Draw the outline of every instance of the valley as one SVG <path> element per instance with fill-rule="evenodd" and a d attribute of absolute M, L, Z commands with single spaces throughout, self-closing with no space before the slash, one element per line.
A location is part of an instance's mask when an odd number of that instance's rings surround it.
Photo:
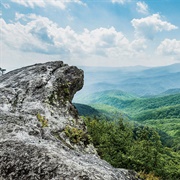
<path fill-rule="evenodd" d="M 102 157 L 114 166 L 128 168 L 134 168 L 128 165 L 127 161 L 131 162 L 136 170 L 143 169 L 148 173 L 154 172 L 158 176 L 166 180 L 165 173 L 168 178 L 173 180 L 179 178 L 180 173 L 176 168 L 180 167 L 178 160 L 180 157 L 180 78 L 180 64 L 176 64 L 174 65 L 155 68 L 135 67 L 131 67 L 123 69 L 113 68 L 108 69 L 104 68 L 96 69 L 87 68 L 85 72 L 85 88 L 77 94 L 74 99 L 74 104 L 80 115 L 84 118 L 91 135 L 98 150 Z M 158 167 L 150 170 L 144 163 L 146 163 L 142 156 L 138 157 L 142 164 L 140 165 L 138 160 L 134 153 L 136 148 L 143 152 L 145 157 L 150 159 L 155 158 L 151 151 L 156 150 L 161 158 L 158 160 L 161 165 Z M 109 134 L 116 143 L 118 138 L 122 139 L 125 136 L 129 144 L 122 144 L 128 153 L 123 154 L 124 150 L 122 149 L 119 155 L 117 146 L 110 139 L 108 140 Z M 157 169 L 168 159 L 174 163 L 168 164 L 162 172 Z M 116 160 L 120 154 L 123 160 L 122 164 L 117 164 Z M 104 142 L 108 146 L 112 146 L 112 150 L 108 150 L 100 147 L 104 147 Z M 159 143 L 160 150 L 157 146 L 149 146 L 149 143 L 155 143 Z M 120 129 L 116 129 L 119 120 L 123 122 L 124 125 L 121 124 Z M 114 160 L 108 155 L 115 151 Z M 148 154 L 145 153 L 144 145 L 148 147 Z M 141 132 L 143 134 L 143 138 L 141 139 L 138 134 Z M 155 142 L 151 142 L 152 138 L 156 138 Z M 130 152 L 125 148 L 131 148 Z M 171 168 L 175 169 L 170 173 Z M 101 135 L 104 140 L 102 142 Z M 135 144 L 138 144 L 137 148 Z M 149 164 L 151 166 L 153 162 Z"/>
<path fill-rule="evenodd" d="M 75 96 L 74 101 L 76 103 L 89 105 L 93 108 L 96 113 L 88 113 L 89 109 L 88 106 L 84 108 L 83 112 L 77 107 L 82 115 L 98 115 L 97 111 L 102 115 L 112 120 L 122 116 L 126 119 L 158 128 L 164 131 L 172 136 L 177 136 L 180 132 L 180 85 L 180 64 L 173 64 L 173 65 L 158 67 L 151 68 L 139 66 L 131 67 L 119 68 L 87 67 L 83 67 L 85 74 L 85 84 L 83 89 Z M 169 126 L 171 123 L 171 129 Z"/>

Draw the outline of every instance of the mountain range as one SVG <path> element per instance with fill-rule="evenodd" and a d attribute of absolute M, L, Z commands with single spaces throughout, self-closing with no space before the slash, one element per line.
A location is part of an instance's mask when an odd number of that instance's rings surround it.
<path fill-rule="evenodd" d="M 110 120 L 114 120 L 122 117 L 129 121 L 139 123 L 142 125 L 147 125 L 156 128 L 174 138 L 176 142 L 176 147 L 180 146 L 179 142 L 180 138 L 180 64 L 174 64 L 169 66 L 150 68 L 138 66 L 137 67 L 115 68 L 92 68 L 85 67 L 85 88 L 77 94 L 74 99 L 75 105 L 81 115 L 86 116 L 103 116 Z"/>
<path fill-rule="evenodd" d="M 97 92 L 108 90 L 120 90 L 140 97 L 145 96 L 151 96 L 158 95 L 167 91 L 170 89 L 175 89 L 179 91 L 180 87 L 180 63 L 171 65 L 159 67 L 144 67 L 140 66 L 119 68 L 113 67 L 81 67 L 84 71 L 85 78 L 84 81 L 84 86 L 82 90 L 76 94 L 75 99 L 74 97 L 74 102 L 83 103 L 87 95 Z"/>

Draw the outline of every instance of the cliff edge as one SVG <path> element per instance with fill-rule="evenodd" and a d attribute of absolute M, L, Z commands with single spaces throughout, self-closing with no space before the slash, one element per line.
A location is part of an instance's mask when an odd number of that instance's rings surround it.
<path fill-rule="evenodd" d="M 0 180 L 41 180 L 39 179 L 47 180 L 53 179 L 54 180 L 136 180 L 135 173 L 124 169 L 118 169 L 114 168 L 106 162 L 102 160 L 96 155 L 96 151 L 87 132 L 86 126 L 78 115 L 76 110 L 72 104 L 71 101 L 75 93 L 83 87 L 83 71 L 73 66 L 69 66 L 60 61 L 37 64 L 12 71 L 0 77 Z"/>

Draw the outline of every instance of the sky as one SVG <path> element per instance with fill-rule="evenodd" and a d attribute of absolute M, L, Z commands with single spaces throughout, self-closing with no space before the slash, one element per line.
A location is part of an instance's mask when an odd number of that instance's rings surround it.
<path fill-rule="evenodd" d="M 0 0 L 0 67 L 10 70 L 24 66 L 37 63 L 41 63 L 54 60 L 61 60 L 70 65 L 81 66 L 101 66 L 112 67 L 135 66 L 139 65 L 152 67 L 157 66 L 163 66 L 175 63 L 180 63 L 180 0 Z"/>

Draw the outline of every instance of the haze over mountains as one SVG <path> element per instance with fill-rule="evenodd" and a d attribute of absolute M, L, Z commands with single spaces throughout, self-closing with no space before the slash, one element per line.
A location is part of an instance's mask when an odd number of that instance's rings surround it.
<path fill-rule="evenodd" d="M 173 138 L 175 142 L 173 146 L 177 149 L 180 149 L 180 111 L 180 64 L 173 64 L 173 65 L 161 67 L 149 68 L 140 66 L 121 68 L 84 68 L 85 74 L 85 86 L 75 97 L 73 102 L 81 104 L 75 104 L 75 105 L 81 115 L 86 116 L 102 116 L 110 120 L 115 120 L 122 117 L 133 122 L 137 122 L 143 125 L 153 126 L 166 133 Z M 168 144 L 172 144 L 172 140 L 170 140 Z M 168 141 L 163 138 L 163 141 Z"/>
<path fill-rule="evenodd" d="M 171 65 L 159 67 L 155 67 L 151 68 L 139 66 L 129 67 L 122 67 L 118 68 L 114 67 L 80 67 L 84 70 L 85 76 L 85 83 L 83 89 L 79 92 L 77 94 L 74 99 L 74 102 L 85 103 L 83 98 L 90 94 L 101 91 L 110 90 L 119 90 L 127 92 L 133 94 L 137 96 L 148 96 L 157 95 L 165 92 L 169 93 L 175 91 L 179 91 L 180 85 L 180 63 Z"/>

